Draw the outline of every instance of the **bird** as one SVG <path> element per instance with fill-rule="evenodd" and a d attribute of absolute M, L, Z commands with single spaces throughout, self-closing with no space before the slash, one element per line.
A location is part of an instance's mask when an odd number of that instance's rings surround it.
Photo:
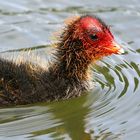
<path fill-rule="evenodd" d="M 32 63 L 24 62 L 16 63 L 10 60 L 7 60 L 3 58 L 0 58 L 0 106 L 7 105 L 20 105 L 31 104 L 41 102 L 47 102 L 63 100 L 80 96 L 90 89 L 89 85 L 91 78 L 90 73 L 91 69 L 91 65 L 96 61 L 101 59 L 106 56 L 109 56 L 113 54 L 120 54 L 124 52 L 122 46 L 117 43 L 114 37 L 109 28 L 103 20 L 98 17 L 94 15 L 81 15 L 74 18 L 66 25 L 61 34 L 55 48 L 54 58 L 46 70 L 38 65 Z"/>

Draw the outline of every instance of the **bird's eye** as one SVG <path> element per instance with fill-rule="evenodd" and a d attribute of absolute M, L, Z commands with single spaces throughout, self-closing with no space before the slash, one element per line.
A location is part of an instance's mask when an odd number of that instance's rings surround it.
<path fill-rule="evenodd" d="M 98 36 L 96 34 L 92 34 L 88 36 L 94 41 L 98 40 Z"/>

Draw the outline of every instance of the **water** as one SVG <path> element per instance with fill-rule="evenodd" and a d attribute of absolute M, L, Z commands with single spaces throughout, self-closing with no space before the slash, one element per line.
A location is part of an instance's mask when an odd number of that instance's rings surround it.
<path fill-rule="evenodd" d="M 54 32 L 59 31 L 63 24 L 64 19 L 71 16 L 79 14 L 97 14 L 107 22 L 111 27 L 118 41 L 125 48 L 125 54 L 111 56 L 104 59 L 93 66 L 93 74 L 95 85 L 94 91 L 78 98 L 65 101 L 30 105 L 5 108 L 0 108 L 0 140 L 23 140 L 27 139 L 32 140 L 133 140 L 140 140 L 140 88 L 139 84 L 140 80 L 140 58 L 139 60 L 140 52 L 140 7 L 139 0 L 116 0 L 118 1 L 106 0 L 102 1 L 96 0 L 92 1 L 88 0 L 84 1 L 79 0 L 75 1 L 74 0 L 68 1 L 60 0 L 21 0 L 23 1 L 15 0 L 0 0 L 0 47 L 1 55 L 7 58 L 12 56 L 13 60 L 13 54 L 22 53 L 24 48 L 30 48 L 30 51 L 40 56 L 42 60 L 49 59 L 50 44 L 55 42 L 56 40 L 53 36 Z M 49 47 L 44 48 L 44 44 Z"/>

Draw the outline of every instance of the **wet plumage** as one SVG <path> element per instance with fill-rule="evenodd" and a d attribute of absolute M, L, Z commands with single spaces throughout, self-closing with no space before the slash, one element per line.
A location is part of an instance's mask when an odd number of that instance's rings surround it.
<path fill-rule="evenodd" d="M 68 24 L 60 37 L 60 40 L 56 48 L 56 53 L 54 54 L 55 60 L 51 62 L 51 64 L 46 71 L 42 68 L 37 65 L 26 62 L 17 64 L 11 61 L 0 59 L 0 105 L 9 105 L 26 104 L 38 102 L 42 102 L 47 101 L 47 102 L 55 100 L 66 99 L 79 96 L 85 91 L 89 89 L 89 83 L 88 85 L 89 77 L 90 64 L 96 60 L 100 59 L 104 56 L 107 56 L 113 54 L 117 54 L 121 52 L 121 48 L 119 46 L 114 40 L 114 38 L 106 24 L 98 18 L 94 16 L 90 16 L 82 16 L 75 19 L 75 20 Z"/>

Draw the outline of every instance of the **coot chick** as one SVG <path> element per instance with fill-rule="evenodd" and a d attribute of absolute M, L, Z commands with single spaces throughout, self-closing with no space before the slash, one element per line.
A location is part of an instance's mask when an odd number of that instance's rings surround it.
<path fill-rule="evenodd" d="M 85 91 L 89 89 L 89 73 L 90 65 L 96 60 L 100 59 L 105 56 L 108 56 L 112 54 L 119 54 L 123 51 L 119 45 L 115 41 L 113 36 L 108 27 L 102 20 L 95 16 L 86 15 L 84 16 L 78 17 L 69 24 L 67 26 L 61 35 L 60 40 L 56 48 L 55 59 L 50 66 L 46 70 L 36 65 L 27 62 L 18 64 L 1 58 L 0 61 L 0 105 L 10 105 L 25 104 L 29 104 L 37 102 L 47 102 L 55 100 L 66 99 L 79 96 Z"/>

